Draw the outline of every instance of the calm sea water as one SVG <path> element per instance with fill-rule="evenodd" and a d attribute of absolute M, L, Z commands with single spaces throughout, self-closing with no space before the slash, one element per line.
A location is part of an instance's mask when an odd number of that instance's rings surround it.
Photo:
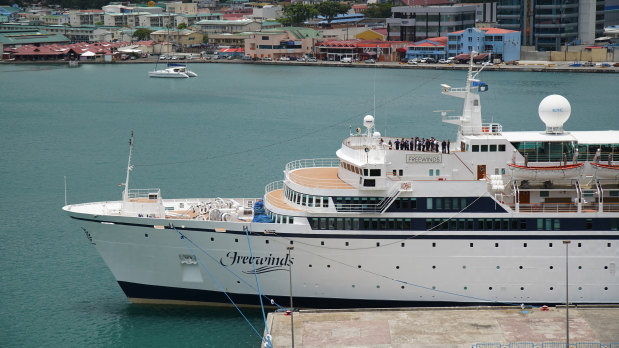
<path fill-rule="evenodd" d="M 214 64 L 195 64 L 191 67 L 200 77 L 186 80 L 148 79 L 148 65 L 83 65 L 76 69 L 50 65 L 0 65 L 0 219 L 0 347 L 76 346 L 169 346 L 258 347 L 260 340 L 235 309 L 131 305 L 92 245 L 60 209 L 64 203 L 64 176 L 68 177 L 68 203 L 121 199 L 118 183 L 124 180 L 130 130 L 135 130 L 135 164 L 131 184 L 133 188 L 161 187 L 164 197 L 257 197 L 263 195 L 265 183 L 281 179 L 283 167 L 288 161 L 305 158 L 332 157 L 349 130 L 361 126 L 363 115 L 375 113 L 378 129 L 385 135 L 455 138 L 455 127 L 440 122 L 440 114 L 432 111 L 443 109 L 461 111 L 461 100 L 440 95 L 440 82 L 462 87 L 465 71 L 397 70 Z M 537 116 L 538 103 L 547 95 L 557 93 L 571 101 L 573 115 L 564 127 L 568 130 L 594 130 L 619 129 L 619 76 L 610 74 L 486 72 L 481 76 L 491 89 L 481 97 L 485 120 L 503 123 L 504 130 L 544 130 Z M 253 325 L 263 332 L 262 316 L 258 310 L 244 310 Z"/>

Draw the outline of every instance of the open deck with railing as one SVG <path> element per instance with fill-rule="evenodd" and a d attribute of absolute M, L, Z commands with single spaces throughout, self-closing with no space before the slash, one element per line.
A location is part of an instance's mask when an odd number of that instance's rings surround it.
<path fill-rule="evenodd" d="M 339 166 L 340 164 L 339 159 L 310 159 L 293 161 L 288 163 L 285 171 L 287 178 L 297 184 L 311 188 L 338 189 L 354 189 L 354 187 L 345 182 L 338 177 Z"/>

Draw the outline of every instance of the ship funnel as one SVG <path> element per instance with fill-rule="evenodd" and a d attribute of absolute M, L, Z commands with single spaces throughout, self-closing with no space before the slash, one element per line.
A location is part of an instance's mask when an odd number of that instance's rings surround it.
<path fill-rule="evenodd" d="M 546 126 L 546 133 L 551 134 L 561 134 L 564 132 L 563 125 L 569 118 L 571 113 L 571 106 L 568 100 L 562 96 L 558 95 L 549 95 L 543 99 L 539 105 L 538 110 L 539 117 Z"/>

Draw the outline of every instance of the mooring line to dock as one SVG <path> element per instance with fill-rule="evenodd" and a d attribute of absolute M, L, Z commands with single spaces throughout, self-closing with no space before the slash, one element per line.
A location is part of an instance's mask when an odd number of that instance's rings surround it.
<path fill-rule="evenodd" d="M 271 338 L 268 327 L 265 314 L 261 291 L 255 266 L 255 262 L 251 262 L 253 268 L 254 274 L 256 281 L 256 285 L 258 289 L 258 293 L 264 322 L 265 326 L 267 341 L 267 348 L 273 347 L 270 338 Z M 251 258 L 253 261 L 253 254 L 247 226 L 243 226 L 247 239 Z"/>
<path fill-rule="evenodd" d="M 178 234 L 185 245 L 189 248 L 196 258 L 197 260 L 217 286 L 218 286 L 220 290 L 228 299 L 230 301 L 245 320 L 256 334 L 261 340 L 263 342 L 266 340 L 262 337 L 257 330 L 248 319 L 228 294 L 226 290 L 217 280 L 214 276 L 209 270 L 191 247 L 187 241 L 189 239 L 184 235 L 177 230 L 173 224 L 169 224 Z"/>

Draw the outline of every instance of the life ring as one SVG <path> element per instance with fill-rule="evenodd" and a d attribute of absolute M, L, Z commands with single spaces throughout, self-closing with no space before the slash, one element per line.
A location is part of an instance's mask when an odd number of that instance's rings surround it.
<path fill-rule="evenodd" d="M 489 127 L 482 127 L 482 131 L 485 133 L 488 133 L 489 131 Z"/>

